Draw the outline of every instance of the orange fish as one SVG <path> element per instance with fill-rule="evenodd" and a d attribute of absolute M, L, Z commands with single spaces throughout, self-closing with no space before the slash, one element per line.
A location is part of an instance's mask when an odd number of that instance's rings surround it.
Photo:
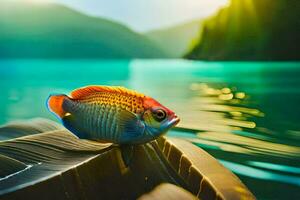
<path fill-rule="evenodd" d="M 175 113 L 152 98 L 132 90 L 127 89 L 123 87 L 105 86 L 87 86 L 73 91 L 70 96 L 62 94 L 49 96 L 47 103 L 49 110 L 57 115 L 61 119 L 64 126 L 80 138 L 84 139 L 97 140 L 121 144 L 133 144 L 144 143 L 155 139 L 177 124 L 180 120 Z"/>

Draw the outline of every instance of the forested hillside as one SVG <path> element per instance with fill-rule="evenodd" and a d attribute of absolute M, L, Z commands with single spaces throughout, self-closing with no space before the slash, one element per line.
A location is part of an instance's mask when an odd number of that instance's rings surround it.
<path fill-rule="evenodd" d="M 232 0 L 229 6 L 220 10 L 216 15 L 204 21 L 199 41 L 190 52 L 186 54 L 186 58 L 196 59 L 219 60 L 300 60 L 300 0 Z"/>
<path fill-rule="evenodd" d="M 0 4 L 0 58 L 164 58 L 168 55 L 144 35 L 135 32 L 123 25 L 112 21 L 97 17 L 91 17 L 60 5 L 52 4 L 28 4 L 20 2 L 1 1 Z"/>

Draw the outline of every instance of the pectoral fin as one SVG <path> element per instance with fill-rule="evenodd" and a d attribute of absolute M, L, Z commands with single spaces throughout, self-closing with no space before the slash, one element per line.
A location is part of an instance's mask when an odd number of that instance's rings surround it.
<path fill-rule="evenodd" d="M 122 130 L 121 140 L 123 140 L 120 142 L 130 142 L 130 141 L 140 137 L 144 133 L 145 127 L 144 123 L 139 119 L 137 115 L 129 111 L 125 110 L 121 111 L 118 117 L 118 121 L 120 129 L 121 130 Z"/>

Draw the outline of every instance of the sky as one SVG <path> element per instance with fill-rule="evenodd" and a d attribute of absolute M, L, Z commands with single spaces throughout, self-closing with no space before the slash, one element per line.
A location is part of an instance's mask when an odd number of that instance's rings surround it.
<path fill-rule="evenodd" d="M 18 0 L 21 1 L 26 1 L 29 3 L 42 3 L 55 2 L 63 4 L 90 15 L 103 17 L 120 22 L 139 32 L 144 32 L 155 29 L 167 27 L 185 22 L 196 19 L 200 19 L 211 15 L 217 11 L 222 6 L 228 4 L 228 0 Z"/>

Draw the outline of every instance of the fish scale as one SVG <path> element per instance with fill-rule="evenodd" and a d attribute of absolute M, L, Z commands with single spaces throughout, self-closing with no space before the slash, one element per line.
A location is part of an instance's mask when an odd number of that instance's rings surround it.
<path fill-rule="evenodd" d="M 99 107 L 94 104 L 88 104 L 86 105 L 79 102 L 77 103 L 78 107 L 77 112 L 73 113 L 73 114 L 76 118 L 78 122 L 83 121 L 84 123 L 83 122 L 84 129 L 91 129 L 92 131 L 90 135 L 92 137 L 97 137 L 97 135 L 101 136 L 102 137 L 109 137 L 110 133 L 110 126 L 108 126 L 110 123 L 109 115 L 110 111 L 110 107 L 107 105 L 103 104 Z M 100 124 L 100 129 L 96 127 Z M 91 117 L 92 116 L 97 116 L 97 118 Z M 97 123 L 100 122 L 102 123 Z"/>
<path fill-rule="evenodd" d="M 96 103 L 91 104 L 93 105 L 92 115 L 94 116 L 98 116 L 93 119 L 95 120 L 92 120 L 92 125 L 91 130 L 92 128 L 94 135 L 95 133 L 97 137 L 98 136 L 97 129 L 98 125 L 99 111 L 98 106 L 97 108 Z"/>
<path fill-rule="evenodd" d="M 88 96 L 83 99 L 78 100 L 81 101 L 83 103 L 98 102 L 110 105 L 114 105 L 119 106 L 122 108 L 135 113 L 140 113 L 144 110 L 142 105 L 142 101 L 141 98 L 137 98 L 139 99 L 137 100 L 130 96 L 117 94 L 102 93 L 98 92 L 100 93 L 93 94 Z"/>
<path fill-rule="evenodd" d="M 111 126 L 113 114 L 114 106 L 110 106 L 109 108 L 108 106 L 108 110 L 107 114 L 108 113 L 106 125 L 106 134 L 107 136 L 109 135 L 111 136 L 115 133 L 113 132 L 112 131 Z M 111 132 L 113 134 L 108 134 Z"/>
<path fill-rule="evenodd" d="M 95 127 L 96 131 L 98 137 L 101 137 L 101 131 L 100 133 L 99 128 L 97 128 L 101 123 L 103 112 L 102 111 L 102 107 L 100 107 L 98 108 L 99 112 L 98 114 L 97 112 L 97 117 L 96 118 L 97 120 L 96 121 L 97 127 Z"/>
<path fill-rule="evenodd" d="M 118 135 L 117 132 L 118 134 L 118 129 L 116 117 L 117 111 L 118 113 L 117 108 L 113 118 L 112 125 L 112 132 L 114 135 L 113 134 L 113 139 L 116 140 L 118 139 Z"/>
<path fill-rule="evenodd" d="M 140 112 L 143 110 L 141 101 L 136 100 L 129 96 L 117 94 L 103 93 L 96 93 L 86 97 L 83 99 L 78 100 L 78 104 L 84 105 L 85 103 L 90 105 L 96 102 L 96 105 L 102 109 L 97 115 L 98 120 L 94 118 L 93 122 L 97 124 L 97 121 L 101 122 L 100 126 L 97 131 L 93 131 L 95 133 L 91 137 L 99 136 L 103 138 L 107 138 L 116 140 L 119 136 L 118 135 L 118 130 L 117 124 L 115 118 L 117 111 L 114 115 L 114 107 L 117 108 L 125 109 L 132 112 Z M 85 128 L 87 129 L 91 128 L 93 130 L 95 126 L 91 126 L 89 122 L 86 122 Z M 91 112 L 89 108 L 87 112 L 93 116 L 95 112 Z M 91 120 L 91 118 L 87 116 L 87 120 Z M 86 112 L 83 113 L 84 117 Z M 111 125 L 114 124 L 115 128 Z M 140 102 L 140 105 L 137 103 Z"/>
<path fill-rule="evenodd" d="M 93 117 L 89 117 L 91 116 L 98 116 L 98 114 L 97 113 L 99 112 L 97 107 L 96 107 L 94 103 L 92 103 L 91 105 L 90 103 L 91 109 L 91 113 L 85 113 L 88 114 L 88 118 L 90 118 L 91 123 L 90 124 L 90 129 L 94 131 L 92 131 L 92 136 L 95 136 L 93 137 L 97 136 L 97 128 L 95 127 L 98 127 L 97 123 L 97 119 L 98 117 L 97 118 Z"/>
<path fill-rule="evenodd" d="M 83 122 L 84 129 L 91 129 L 92 131 L 90 134 L 91 137 L 95 137 L 99 136 L 103 138 L 116 139 L 118 138 L 117 131 L 117 123 L 115 117 L 118 112 L 118 107 L 123 109 L 130 110 L 135 110 L 129 105 L 135 105 L 127 103 L 133 100 L 130 97 L 128 102 L 118 105 L 112 105 L 111 100 L 117 99 L 112 95 L 97 95 L 93 95 L 84 99 L 76 100 L 74 105 L 71 107 L 76 111 L 72 114 L 79 120 L 75 120 L 78 122 L 84 121 Z M 118 101 L 122 100 L 122 96 L 118 95 Z M 89 116 L 97 116 L 97 118 L 93 118 Z M 100 127 L 97 126 L 100 125 Z"/>
<path fill-rule="evenodd" d="M 102 132 L 102 136 L 105 138 L 107 137 L 106 128 L 107 118 L 108 114 L 108 110 L 107 108 L 109 107 L 105 106 L 104 107 L 102 122 L 101 128 Z"/>

